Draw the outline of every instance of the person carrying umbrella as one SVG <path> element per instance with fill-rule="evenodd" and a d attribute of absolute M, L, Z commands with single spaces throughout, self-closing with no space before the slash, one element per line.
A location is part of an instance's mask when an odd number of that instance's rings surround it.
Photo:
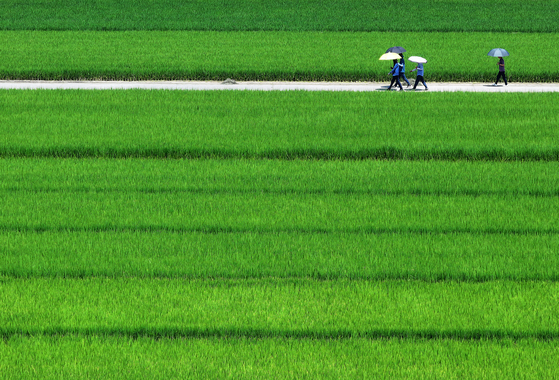
<path fill-rule="evenodd" d="M 499 73 L 495 82 L 492 86 L 497 86 L 497 84 L 501 77 L 504 79 L 505 85 L 509 85 L 508 84 L 505 73 L 505 66 L 503 57 L 508 56 L 510 55 L 508 51 L 502 48 L 495 48 L 490 51 L 487 55 L 491 57 L 498 57 L 499 59 L 498 65 L 499 67 Z"/>
<path fill-rule="evenodd" d="M 410 71 L 413 72 L 417 70 L 417 76 L 413 89 L 416 90 L 417 84 L 421 81 L 426 90 L 429 90 L 425 82 L 424 77 L 424 69 L 423 64 L 427 63 L 427 60 L 425 58 L 417 56 L 411 56 L 408 60 L 417 64 L 417 67 L 414 69 Z"/>
<path fill-rule="evenodd" d="M 499 62 L 497 63 L 499 67 L 499 72 L 496 80 L 493 86 L 496 86 L 500 79 L 502 77 L 505 83 L 505 85 L 508 85 L 507 79 L 505 73 L 505 65 L 503 57 L 497 57 L 499 58 Z"/>
<path fill-rule="evenodd" d="M 399 63 L 400 67 L 400 71 L 399 78 L 403 78 L 407 84 L 407 87 L 411 86 L 410 85 L 410 83 L 408 79 L 406 78 L 405 73 L 405 62 L 404 55 L 402 54 L 400 54 L 401 58 Z"/>
<path fill-rule="evenodd" d="M 414 69 L 410 71 L 413 72 L 416 70 L 417 70 L 417 75 L 415 83 L 413 89 L 415 90 L 417 86 L 418 83 L 421 82 L 425 88 L 425 90 L 428 90 L 428 88 L 425 82 L 424 77 L 424 70 L 423 63 L 417 63 L 417 67 Z"/>
<path fill-rule="evenodd" d="M 390 70 L 390 74 L 392 74 L 392 80 L 388 89 L 388 91 L 390 91 L 392 87 L 392 85 L 396 82 L 400 88 L 400 91 L 403 91 L 403 88 L 399 80 L 400 70 L 400 65 L 399 65 L 397 60 L 395 58 L 393 61 L 393 67 L 391 71 Z"/>

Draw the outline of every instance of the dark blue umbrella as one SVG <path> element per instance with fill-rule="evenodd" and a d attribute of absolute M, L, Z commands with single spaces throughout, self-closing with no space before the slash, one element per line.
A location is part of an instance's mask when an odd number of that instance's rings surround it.
<path fill-rule="evenodd" d="M 494 48 L 496 49 L 492 49 L 487 55 L 493 57 L 502 57 L 509 56 L 509 52 L 507 50 L 500 48 Z"/>
<path fill-rule="evenodd" d="M 390 52 L 399 54 L 407 51 L 405 50 L 407 49 L 403 49 L 405 48 L 398 46 L 394 46 L 396 47 L 392 47 L 387 50 L 386 53 L 390 53 Z"/>

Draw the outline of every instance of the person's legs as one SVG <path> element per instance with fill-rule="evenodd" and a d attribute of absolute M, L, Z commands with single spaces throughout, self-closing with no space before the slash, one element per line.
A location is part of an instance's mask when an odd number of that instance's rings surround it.
<path fill-rule="evenodd" d="M 393 83 L 394 85 L 395 80 L 395 76 L 393 76 L 389 87 L 388 90 L 389 91 L 391 90 Z"/>
<path fill-rule="evenodd" d="M 506 86 L 507 84 L 508 86 L 508 84 L 505 72 L 502 72 L 504 81 Z"/>
<path fill-rule="evenodd" d="M 495 85 L 498 84 L 498 83 L 500 79 L 504 74 L 503 72 L 499 72 L 497 78 L 495 82 Z"/>
<path fill-rule="evenodd" d="M 403 88 L 399 79 L 399 76 L 395 76 L 394 78 L 395 78 L 397 83 L 400 88 L 401 91 L 403 91 Z"/>
<path fill-rule="evenodd" d="M 407 84 L 409 88 L 410 85 L 410 82 L 408 80 L 405 75 L 405 73 L 400 73 L 400 78 L 402 78 L 403 76 L 403 78 Z"/>
<path fill-rule="evenodd" d="M 425 89 L 429 89 L 428 88 L 424 80 L 424 77 L 420 75 L 418 75 L 416 79 L 415 86 L 414 84 L 414 89 L 415 89 L 418 83 L 419 82 L 420 82 L 424 85 Z"/>

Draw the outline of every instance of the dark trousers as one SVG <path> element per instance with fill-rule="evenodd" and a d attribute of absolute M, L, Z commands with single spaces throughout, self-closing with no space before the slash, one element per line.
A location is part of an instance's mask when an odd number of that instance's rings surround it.
<path fill-rule="evenodd" d="M 405 73 L 402 72 L 399 74 L 399 78 L 403 78 L 409 87 L 410 83 L 407 78 L 406 79 Z"/>
<path fill-rule="evenodd" d="M 495 82 L 496 85 L 499 81 L 501 77 L 504 79 L 505 85 L 508 85 L 506 76 L 504 71 L 500 71 L 498 74 L 497 78 Z"/>
<path fill-rule="evenodd" d="M 427 90 L 427 86 L 422 75 L 417 75 L 417 76 L 413 89 L 416 89 L 418 83 L 419 83 L 420 81 Z"/>
<path fill-rule="evenodd" d="M 391 89 L 393 84 L 396 82 L 402 91 L 403 89 L 403 88 L 399 80 L 399 76 L 397 75 L 396 75 L 392 77 L 392 80 L 388 89 L 389 90 Z"/>

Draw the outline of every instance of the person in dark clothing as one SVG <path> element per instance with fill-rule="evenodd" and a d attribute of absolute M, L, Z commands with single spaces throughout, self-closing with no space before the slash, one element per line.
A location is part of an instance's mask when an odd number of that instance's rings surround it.
<path fill-rule="evenodd" d="M 422 63 L 418 63 L 416 68 L 411 71 L 412 72 L 416 70 L 417 70 L 417 76 L 413 89 L 415 90 L 417 86 L 417 85 L 420 81 L 424 86 L 426 91 L 428 88 L 426 84 L 423 76 L 424 74 L 424 70 L 423 65 Z"/>
<path fill-rule="evenodd" d="M 403 88 L 399 80 L 400 67 L 396 59 L 394 60 L 393 61 L 393 65 L 394 64 L 392 69 L 389 74 L 392 74 L 392 80 L 388 89 L 388 91 L 390 91 L 394 83 L 397 83 L 400 88 L 400 91 L 403 91 Z"/>
<path fill-rule="evenodd" d="M 407 87 L 411 86 L 410 85 L 410 83 L 408 79 L 406 78 L 405 73 L 405 62 L 404 55 L 402 54 L 400 54 L 401 58 L 399 63 L 400 67 L 400 72 L 399 77 L 400 79 L 403 78 L 407 84 Z"/>
<path fill-rule="evenodd" d="M 497 86 L 497 84 L 502 76 L 503 80 L 504 78 L 505 85 L 509 85 L 508 84 L 505 72 L 505 68 L 504 59 L 501 57 L 499 57 L 499 63 L 498 61 L 499 68 L 499 72 L 496 80 L 493 86 Z"/>

